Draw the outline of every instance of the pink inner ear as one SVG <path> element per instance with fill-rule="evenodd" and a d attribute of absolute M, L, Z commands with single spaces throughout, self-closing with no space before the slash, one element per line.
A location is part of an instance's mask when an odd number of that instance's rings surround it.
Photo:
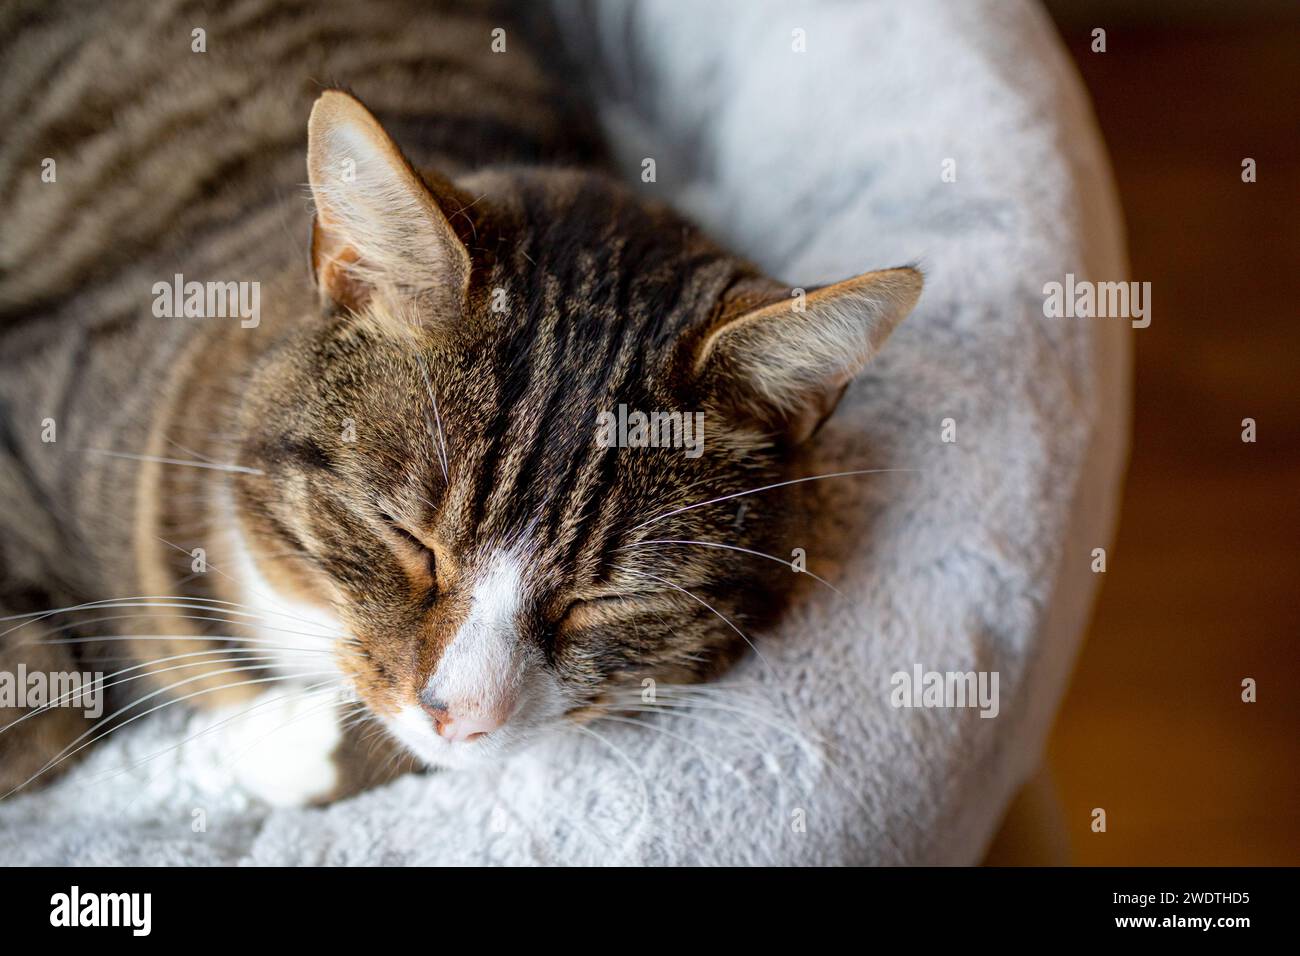
<path fill-rule="evenodd" d="M 355 310 L 360 308 L 369 296 L 369 287 L 360 281 L 349 266 L 358 261 L 357 253 L 353 248 L 340 240 L 327 225 L 323 225 L 319 215 L 313 219 L 311 247 L 312 268 L 317 285 L 322 294 L 340 307 Z"/>

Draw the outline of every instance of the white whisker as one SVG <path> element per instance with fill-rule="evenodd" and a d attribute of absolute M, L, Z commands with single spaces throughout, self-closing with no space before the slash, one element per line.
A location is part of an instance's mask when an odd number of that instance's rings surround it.
<path fill-rule="evenodd" d="M 444 483 L 449 482 L 449 474 L 447 450 L 437 403 L 426 364 L 421 358 L 420 367 L 428 395 L 431 402 L 435 418 L 437 433 L 439 459 L 444 479 Z M 430 428 L 431 436 L 434 431 Z"/>
<path fill-rule="evenodd" d="M 92 783 L 98 784 L 146 764 L 199 738 L 214 732 L 229 723 L 244 717 L 257 710 L 296 696 L 307 697 L 334 692 L 333 681 L 323 681 L 273 698 L 255 703 L 184 738 L 179 742 L 122 767 L 111 773 L 92 779 Z M 223 768 L 239 759 L 258 743 L 297 720 L 314 712 L 332 703 L 328 701 L 292 718 L 256 740 L 246 748 L 218 765 Z M 170 768 L 165 769 L 148 780 L 150 784 Z M 131 805 L 147 788 L 143 787 L 127 806 Z"/>
<path fill-rule="evenodd" d="M 317 676 L 333 675 L 332 671 L 321 671 L 313 673 L 287 676 L 279 676 L 241 681 L 204 689 L 178 698 L 170 699 L 140 714 L 133 716 L 71 750 L 97 728 L 99 724 L 89 729 L 63 748 L 54 758 L 29 778 L 0 797 L 1 801 L 22 790 L 41 775 L 87 747 L 128 725 L 159 710 L 205 694 L 237 687 Z M 107 722 L 147 700 L 187 683 L 207 677 L 213 677 L 223 673 L 233 673 L 241 671 L 265 669 L 259 666 L 253 667 L 232 668 L 201 675 L 176 682 L 135 701 L 106 718 L 102 722 Z"/>
<path fill-rule="evenodd" d="M 753 643 L 733 622 L 702 599 L 688 590 L 649 572 L 639 571 L 616 565 L 610 565 L 627 573 L 652 579 L 684 594 L 701 604 L 713 613 L 739 635 L 768 669 L 772 670 L 771 666 Z"/>
<path fill-rule="evenodd" d="M 775 483 L 749 490 L 726 495 L 676 509 L 647 520 L 629 529 L 634 531 L 653 523 L 681 513 L 724 501 L 787 486 L 813 481 L 839 477 L 900 472 L 919 472 L 919 469 L 865 469 L 812 476 Z"/>
<path fill-rule="evenodd" d="M 93 609 L 108 609 L 113 610 L 135 608 L 190 610 L 214 612 L 213 608 L 208 606 L 175 602 L 152 602 L 144 603 L 123 601 L 114 603 L 98 602 Z M 329 633 L 316 633 L 304 631 L 295 631 L 285 628 L 276 628 L 279 632 L 323 639 L 347 637 L 343 632 Z M 215 612 L 234 617 L 246 618 L 254 620 L 263 620 L 263 616 L 255 613 L 234 610 L 218 609 Z M 0 633 L 0 638 L 18 628 L 61 612 L 47 612 L 44 616 L 25 621 L 11 627 Z M 92 609 L 89 605 L 85 605 L 80 609 Z"/>
<path fill-rule="evenodd" d="M 115 451 L 104 449 L 89 448 L 81 451 L 91 454 L 99 454 L 124 459 L 214 470 L 255 475 L 259 476 L 265 474 L 262 470 L 245 466 L 231 464 L 171 458 Z"/>
<path fill-rule="evenodd" d="M 229 663 L 272 663 L 281 662 L 283 658 L 277 655 L 257 657 L 223 657 L 199 661 L 153 670 L 120 680 L 110 680 L 124 674 L 180 659 L 219 654 L 228 655 L 232 654 L 247 655 L 258 653 L 258 649 L 220 649 L 218 650 L 200 651 L 168 656 L 133 665 L 96 679 L 92 684 L 99 691 L 153 675 L 193 667 L 204 667 Z M 14 726 L 28 719 L 88 693 L 83 687 L 68 692 L 22 715 L 0 729 L 1 735 Z M 306 653 L 327 653 L 321 651 L 303 652 Z"/>
<path fill-rule="evenodd" d="M 204 610 L 210 613 L 238 614 L 245 617 L 260 618 L 265 616 L 245 610 L 227 610 L 227 608 L 250 608 L 247 604 L 211 598 L 182 595 L 141 595 L 116 598 L 109 598 L 63 607 L 0 617 L 0 621 L 23 620 L 22 626 L 57 614 L 90 609 L 112 609 L 118 607 L 160 607 Z M 288 614 L 272 611 L 273 614 L 303 623 L 303 619 Z M 1 637 L 15 628 L 10 629 L 0 633 Z M 163 602 L 185 602 L 181 603 L 167 603 Z M 197 607 L 193 604 L 206 605 Z"/>
<path fill-rule="evenodd" d="M 718 542 L 712 542 L 678 539 L 654 539 L 636 542 L 615 550 L 630 550 L 640 546 L 664 544 L 696 545 L 731 550 L 764 558 L 785 565 L 798 573 L 805 574 L 821 583 L 842 597 L 845 596 L 833 585 L 810 570 L 802 570 L 795 568 L 793 563 L 782 558 L 751 549 Z"/>
<path fill-rule="evenodd" d="M 649 791 L 644 777 L 633 760 L 622 750 L 602 735 L 588 727 L 577 724 L 570 724 L 569 728 L 595 739 L 613 752 L 630 769 L 640 788 L 642 800 L 640 814 L 635 824 L 630 829 L 643 827 L 649 815 L 650 800 Z M 636 835 L 630 831 L 624 845 L 629 845 Z"/>

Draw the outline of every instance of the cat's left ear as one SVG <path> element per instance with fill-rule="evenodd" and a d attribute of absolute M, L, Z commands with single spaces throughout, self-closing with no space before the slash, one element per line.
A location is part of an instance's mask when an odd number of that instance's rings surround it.
<path fill-rule="evenodd" d="M 914 307 L 924 285 L 921 274 L 913 268 L 897 268 L 868 273 L 803 294 L 798 292 L 783 299 L 722 318 L 694 350 L 694 379 L 711 401 L 734 416 L 782 436 L 792 445 L 807 439 L 834 410 L 850 380 L 876 355 L 892 332 Z"/>
<path fill-rule="evenodd" d="M 369 110 L 350 94 L 330 89 L 318 98 L 309 117 L 307 163 L 316 210 L 312 241 L 313 268 L 322 294 L 340 306 L 356 309 L 377 292 L 403 299 L 427 297 L 444 304 L 459 305 L 463 300 L 470 273 L 470 256 L 425 180 L 416 172 Z"/>

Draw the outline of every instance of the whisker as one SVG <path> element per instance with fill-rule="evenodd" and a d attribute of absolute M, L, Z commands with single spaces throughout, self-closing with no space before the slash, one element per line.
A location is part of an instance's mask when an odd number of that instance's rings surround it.
<path fill-rule="evenodd" d="M 217 613 L 236 614 L 247 617 L 262 617 L 262 615 L 248 611 L 226 610 L 226 608 L 247 608 L 251 606 L 235 602 L 211 598 L 182 595 L 142 595 L 116 598 L 108 598 L 64 607 L 13 615 L 0 616 L 0 621 L 27 619 L 23 623 L 29 623 L 61 613 L 100 608 L 110 609 L 118 606 L 133 607 L 180 607 Z M 275 615 L 301 621 L 294 616 L 272 611 Z M 220 605 L 223 607 L 192 607 L 191 604 Z M 189 602 L 181 604 L 159 602 Z M 151 603 L 128 603 L 124 602 L 155 602 Z M 0 635 L 10 633 L 11 628 Z"/>
<path fill-rule="evenodd" d="M 422 358 L 420 362 L 420 367 L 428 395 L 431 402 L 436 422 L 439 458 L 445 483 L 449 482 L 448 455 L 447 457 L 445 438 L 442 428 L 438 406 L 426 364 Z M 430 429 L 431 435 L 434 429 Z"/>
<path fill-rule="evenodd" d="M 160 658 L 133 665 L 97 679 L 91 683 L 100 691 L 132 681 L 162 673 L 192 667 L 217 665 L 228 663 L 281 662 L 283 658 L 276 655 L 257 657 L 223 657 L 214 659 L 195 661 L 185 664 L 153 670 L 127 678 L 106 683 L 110 679 L 137 670 L 180 659 L 215 654 L 233 654 L 246 655 L 258 653 L 256 649 L 222 649 L 192 652 Z M 84 688 L 70 691 L 47 703 L 31 710 L 0 728 L 0 734 L 30 718 L 49 710 L 86 693 Z M 317 651 L 312 653 L 325 653 Z"/>
<path fill-rule="evenodd" d="M 843 593 L 833 585 L 810 570 L 802 570 L 795 568 L 793 563 L 782 558 L 755 550 L 723 543 L 678 539 L 653 539 L 638 542 L 615 549 L 620 551 L 648 545 L 668 544 L 695 545 L 725 549 L 765 558 L 784 565 L 801 574 L 805 574 L 821 583 L 842 597 Z"/>
<path fill-rule="evenodd" d="M 602 735 L 588 727 L 578 724 L 569 724 L 569 728 L 595 739 L 613 752 L 618 758 L 624 762 L 631 771 L 638 783 L 641 791 L 642 802 L 640 814 L 637 821 L 630 829 L 643 827 L 649 815 L 650 796 L 644 775 L 640 771 L 635 763 L 624 751 Z M 630 832 L 625 840 L 624 849 L 636 834 Z M 613 840 L 606 840 L 608 844 L 613 845 Z M 602 833 L 600 838 L 605 839 Z"/>
<path fill-rule="evenodd" d="M 684 594 L 701 604 L 713 613 L 739 635 L 768 669 L 772 670 L 771 665 L 747 636 L 729 619 L 703 600 L 688 590 L 649 572 L 638 571 L 615 565 L 610 565 L 627 573 L 652 579 Z"/>
<path fill-rule="evenodd" d="M 260 701 L 212 724 L 157 752 L 125 765 L 112 772 L 92 778 L 90 783 L 99 784 L 144 765 L 199 738 L 215 732 L 227 724 L 262 708 L 297 696 L 308 697 L 334 692 L 331 681 L 323 681 L 268 700 Z M 327 700 L 320 705 L 314 707 L 268 732 L 234 756 L 218 764 L 218 768 L 224 768 L 243 756 L 258 743 L 297 720 L 332 703 Z M 160 773 L 153 776 L 146 783 L 151 784 L 170 768 L 164 768 Z M 128 806 L 138 798 L 139 793 L 126 805 Z M 140 793 L 144 792 L 147 787 L 141 787 Z"/>
<path fill-rule="evenodd" d="M 255 620 L 263 620 L 262 616 L 251 612 L 223 609 L 214 609 L 207 606 L 176 602 L 152 602 L 144 603 L 123 601 L 114 603 L 98 602 L 93 606 L 87 605 L 78 608 L 86 610 L 143 608 L 205 611 L 219 613 L 234 617 L 247 618 Z M 293 633 L 302 636 L 315 637 L 323 639 L 347 636 L 342 632 L 332 633 L 328 632 L 318 633 L 303 631 L 292 631 L 283 627 L 275 629 L 283 633 Z M 56 613 L 66 613 L 66 609 L 58 612 L 50 612 L 13 626 L 0 633 L 1 637 L 27 624 L 42 620 Z"/>
<path fill-rule="evenodd" d="M 271 625 L 260 620 L 246 621 L 200 615 L 167 613 L 161 616 L 144 613 L 103 616 L 70 622 L 56 627 L 48 628 L 48 633 L 54 634 L 99 623 L 118 620 L 169 620 L 200 621 L 220 624 L 227 627 L 243 627 L 260 631 L 280 633 L 317 638 L 328 641 L 335 640 L 343 636 L 328 633 L 318 634 Z M 178 635 L 176 639 L 201 639 L 207 636 L 202 634 L 186 635 Z"/>
<path fill-rule="evenodd" d="M 164 440 L 169 444 L 195 459 L 210 463 L 216 463 L 211 457 L 200 453 L 175 441 L 168 436 L 163 435 Z"/>
<path fill-rule="evenodd" d="M 103 733 L 69 751 L 99 726 L 92 727 L 63 748 L 54 758 L 29 778 L 0 797 L 1 801 L 22 790 L 40 776 L 87 747 L 128 725 L 159 710 L 205 694 L 249 685 L 299 679 L 306 677 L 332 675 L 331 671 L 321 671 L 315 673 L 254 679 L 225 684 L 205 689 L 178 698 L 166 700 L 161 704 L 111 727 Z M 264 669 L 259 666 L 227 669 L 182 680 L 152 693 L 118 710 L 102 722 L 107 722 L 149 699 L 192 681 L 225 673 Z"/>
<path fill-rule="evenodd" d="M 191 635 L 159 634 L 141 634 L 137 635 L 101 635 L 86 637 L 43 640 L 37 643 L 55 645 L 64 644 L 107 643 L 141 641 L 210 642 L 257 644 L 314 652 L 325 653 L 335 649 L 331 648 L 298 648 L 292 645 L 281 645 L 269 639 L 265 639 L 223 634 L 197 636 Z"/>
<path fill-rule="evenodd" d="M 762 713 L 740 707 L 730 706 L 723 702 L 703 698 L 694 700 L 683 698 L 675 698 L 669 693 L 660 693 L 657 690 L 655 703 L 634 705 L 622 709 L 635 709 L 639 707 L 656 708 L 663 712 L 678 712 L 694 708 L 737 715 L 755 723 L 764 725 L 798 743 L 807 754 L 813 756 L 813 751 L 807 735 L 802 732 L 797 732 L 781 722 L 773 720 Z M 828 742 L 817 734 L 811 735 L 818 745 L 829 746 Z M 619 707 L 618 703 L 611 703 L 610 706 Z"/>
<path fill-rule="evenodd" d="M 124 459 L 214 470 L 255 475 L 265 475 L 262 470 L 245 466 L 222 463 L 171 458 L 115 451 L 105 449 L 89 448 L 81 450 L 85 453 L 104 455 Z"/>
<path fill-rule="evenodd" d="M 844 759 L 847 755 L 844 749 L 818 734 L 810 734 L 817 747 L 812 746 L 806 733 L 802 732 L 797 733 L 786 726 L 768 719 L 765 715 L 707 700 L 691 702 L 673 700 L 669 695 L 681 690 L 699 691 L 705 688 L 692 687 L 668 688 L 667 694 L 658 694 L 655 705 L 623 706 L 622 709 L 648 712 L 656 708 L 662 708 L 660 712 L 682 717 L 701 718 L 685 711 L 699 707 L 724 713 L 730 713 L 768 726 L 797 743 L 806 757 L 815 764 L 824 765 L 831 775 L 860 806 L 867 807 L 858 791 L 856 783 L 843 771 L 834 758 Z M 727 725 L 710 721 L 723 729 L 728 729 Z M 608 706 L 621 706 L 613 703 Z"/>
<path fill-rule="evenodd" d="M 757 788 L 747 775 L 727 759 L 701 745 L 694 740 L 669 730 L 655 723 L 617 715 L 607 714 L 598 719 L 622 723 L 653 730 L 686 744 L 717 763 L 724 772 L 734 777 L 750 792 L 761 796 L 773 813 L 778 813 L 778 805 L 766 792 Z M 671 716 L 694 718 L 699 719 L 712 726 L 727 729 L 720 722 L 707 720 L 694 715 L 677 712 Z M 778 793 L 784 793 L 784 780 L 777 777 Z M 751 746 L 761 753 L 762 749 L 755 740 L 750 740 Z"/>
<path fill-rule="evenodd" d="M 921 469 L 866 469 L 825 474 L 784 481 L 749 490 L 726 495 L 676 509 L 647 520 L 628 530 L 634 531 L 653 523 L 684 512 L 728 500 L 796 484 L 832 478 L 896 472 L 919 472 Z"/>
<path fill-rule="evenodd" d="M 301 623 L 312 624 L 316 623 L 305 618 L 291 614 L 283 610 L 282 606 L 273 595 L 267 594 L 262 590 L 249 587 L 252 592 L 260 595 L 278 610 L 271 611 Z M 215 565 L 208 561 L 206 567 L 233 583 L 240 589 L 246 587 L 241 582 Z M 189 556 L 191 551 L 160 537 L 156 536 L 159 541 L 172 547 Z"/>
<path fill-rule="evenodd" d="M 725 770 L 729 772 L 735 772 L 735 768 L 724 758 L 687 737 L 650 722 L 636 719 L 616 714 L 602 714 L 598 720 L 616 722 L 653 730 L 680 742 L 692 747 L 707 757 L 714 760 Z M 749 788 L 753 787 L 748 781 L 738 774 Z"/>
<path fill-rule="evenodd" d="M 843 759 L 847 757 L 846 750 L 818 733 L 810 733 L 801 729 L 798 734 L 788 726 L 772 720 L 764 714 L 741 708 L 727 706 L 725 702 L 704 700 L 688 703 L 684 701 L 674 702 L 671 695 L 684 688 L 671 689 L 656 702 L 670 706 L 683 703 L 688 707 L 702 707 L 706 709 L 735 714 L 747 720 L 759 722 L 787 736 L 798 744 L 806 757 L 815 762 L 825 764 L 834 777 L 865 807 L 858 794 L 854 783 L 836 763 L 832 755 Z M 696 691 L 700 688 L 689 688 Z"/>
<path fill-rule="evenodd" d="M 261 743 L 270 737 L 306 717 L 316 714 L 321 710 L 335 705 L 335 701 L 328 698 L 318 704 L 298 714 L 257 738 L 246 747 L 228 759 L 221 762 L 220 767 L 234 764 Z M 306 697 L 318 696 L 322 694 L 335 695 L 336 689 L 334 681 L 324 681 L 308 686 L 295 696 Z M 179 746 L 197 737 L 211 732 L 230 720 L 235 718 L 228 718 L 211 727 L 207 728 L 194 736 L 182 741 Z M 236 718 L 245 716 L 247 712 L 243 712 L 234 716 Z M 295 695 L 289 694 L 277 699 L 282 700 Z"/>

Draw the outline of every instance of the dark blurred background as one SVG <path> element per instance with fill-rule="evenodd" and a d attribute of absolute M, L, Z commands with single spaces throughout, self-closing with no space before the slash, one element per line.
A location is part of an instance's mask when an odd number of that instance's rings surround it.
<path fill-rule="evenodd" d="M 990 855 L 989 863 L 1300 865 L 1300 329 L 1300 2 L 1293 0 L 1052 0 L 1046 4 L 1087 86 L 1110 153 L 1128 228 L 1132 280 L 1152 282 L 1153 324 L 1134 333 L 1135 382 L 1132 450 L 1119 527 L 1093 622 L 1049 746 L 1049 770 L 1016 803 Z M 1241 681 L 1257 680 L 1258 702 L 1242 703 Z M 1106 809 L 1107 833 L 1091 832 L 1092 809 Z M 1242 420 L 1257 420 L 1257 443 L 1241 442 Z M 1091 52 L 1092 29 L 1106 29 L 1106 53 Z M 1242 183 L 1242 160 L 1257 162 L 1257 182 Z"/>

